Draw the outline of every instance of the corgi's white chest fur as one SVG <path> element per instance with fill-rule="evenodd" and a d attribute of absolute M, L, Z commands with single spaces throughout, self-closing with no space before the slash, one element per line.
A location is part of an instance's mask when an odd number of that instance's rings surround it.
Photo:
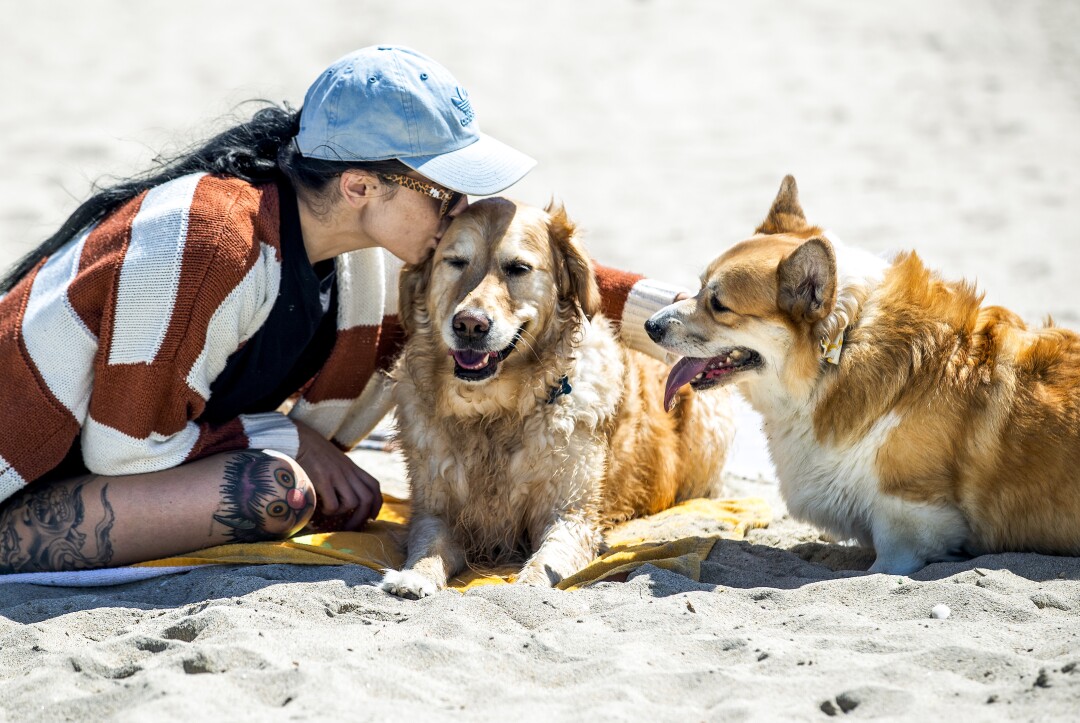
<path fill-rule="evenodd" d="M 765 423 L 770 449 L 778 474 L 782 494 L 791 513 L 797 518 L 811 523 L 840 540 L 853 538 L 866 545 L 873 545 L 872 522 L 875 505 L 880 502 L 879 479 L 873 462 L 889 432 L 900 423 L 897 415 L 890 413 L 876 424 L 867 435 L 848 448 L 825 448 L 815 438 L 812 419 L 804 414 Z"/>
<path fill-rule="evenodd" d="M 875 460 L 891 431 L 902 423 L 900 416 L 891 411 L 873 425 L 867 434 L 849 446 L 835 447 L 816 440 L 812 419 L 808 413 L 764 420 L 770 449 L 780 482 L 781 493 L 792 516 L 821 528 L 838 540 L 855 539 L 861 544 L 874 546 L 877 557 L 870 571 L 907 575 L 931 562 L 957 559 L 969 536 L 969 527 L 959 510 L 951 505 L 914 502 L 881 491 Z"/>

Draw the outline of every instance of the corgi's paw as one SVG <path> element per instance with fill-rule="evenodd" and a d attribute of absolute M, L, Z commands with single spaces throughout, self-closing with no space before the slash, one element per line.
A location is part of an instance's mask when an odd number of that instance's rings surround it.
<path fill-rule="evenodd" d="M 876 560 L 869 569 L 869 573 L 880 573 L 905 576 L 917 571 L 926 566 L 927 561 L 919 556 L 909 551 L 892 549 L 885 554 L 878 550 Z"/>
<path fill-rule="evenodd" d="M 384 576 L 379 585 L 379 589 L 400 597 L 419 599 L 428 596 L 434 595 L 440 589 L 436 583 L 415 570 L 406 570 L 398 571 L 389 569 L 384 571 Z"/>

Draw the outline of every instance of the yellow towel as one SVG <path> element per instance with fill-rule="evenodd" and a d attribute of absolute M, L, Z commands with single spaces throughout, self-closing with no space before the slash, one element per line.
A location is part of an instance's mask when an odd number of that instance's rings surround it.
<path fill-rule="evenodd" d="M 757 498 L 712 500 L 694 499 L 652 516 L 627 522 L 612 529 L 606 537 L 608 549 L 585 568 L 557 585 L 560 589 L 571 590 L 603 580 L 624 580 L 629 572 L 646 563 L 674 571 L 696 580 L 700 580 L 700 564 L 708 555 L 717 539 L 741 539 L 749 529 L 769 525 L 771 512 L 766 502 Z M 141 563 L 144 567 L 164 567 L 209 564 L 263 564 L 280 563 L 326 565 L 353 563 L 381 571 L 387 568 L 400 569 L 405 559 L 404 549 L 409 508 L 408 501 L 386 496 L 378 519 L 359 532 L 336 532 L 301 535 L 286 541 L 221 545 L 186 555 Z M 470 569 L 451 580 L 449 587 L 462 590 L 481 585 L 512 582 L 516 567 Z M 680 528 L 700 529 L 704 521 L 712 534 L 680 536 Z"/>

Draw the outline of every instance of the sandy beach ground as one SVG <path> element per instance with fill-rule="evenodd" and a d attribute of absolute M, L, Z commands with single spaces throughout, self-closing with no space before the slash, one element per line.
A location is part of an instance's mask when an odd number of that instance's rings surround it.
<path fill-rule="evenodd" d="M 1080 42 L 1080 4 L 1054 1 L 859 3 L 830 0 L 772 0 L 752 3 L 625 1 L 521 3 L 319 2 L 0 2 L 0 266 L 4 268 L 54 230 L 96 180 L 132 172 L 214 129 L 247 98 L 299 102 L 320 69 L 356 47 L 385 41 L 412 45 L 443 61 L 468 88 L 484 130 L 536 156 L 539 168 L 507 194 L 537 204 L 561 198 L 599 261 L 691 286 L 708 259 L 755 228 L 786 172 L 796 175 L 808 216 L 846 241 L 883 253 L 912 247 L 948 277 L 974 279 L 989 297 L 1036 323 L 1049 314 L 1060 324 L 1080 329 Z M 867 551 L 829 544 L 783 513 L 755 417 L 745 412 L 728 485 L 733 495 L 764 496 L 773 503 L 777 521 L 740 542 L 718 542 L 698 581 L 648 566 L 629 580 L 571 593 L 503 586 L 412 601 L 393 599 L 371 586 L 378 574 L 361 567 L 258 566 L 215 568 L 119 587 L 83 589 L 0 584 L 0 720 L 337 719 L 821 720 L 830 718 L 1075 720 L 1080 713 L 1080 559 L 1012 554 L 931 566 L 909 578 L 869 574 Z M 364 454 L 390 490 L 404 490 L 400 464 Z M 947 620 L 930 618 L 939 603 L 951 608 Z"/>

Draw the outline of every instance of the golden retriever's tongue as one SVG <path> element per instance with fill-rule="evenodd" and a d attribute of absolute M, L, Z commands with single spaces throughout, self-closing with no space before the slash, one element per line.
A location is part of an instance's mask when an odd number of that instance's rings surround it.
<path fill-rule="evenodd" d="M 458 365 L 465 369 L 478 369 L 486 366 L 489 360 L 489 354 L 485 352 L 480 352 L 469 350 L 451 350 L 451 354 L 454 358 Z"/>
<path fill-rule="evenodd" d="M 673 408 L 675 396 L 680 388 L 692 380 L 705 369 L 708 363 L 708 359 L 691 358 L 687 357 L 679 360 L 672 368 L 666 383 L 664 403 L 665 410 L 669 411 Z"/>

